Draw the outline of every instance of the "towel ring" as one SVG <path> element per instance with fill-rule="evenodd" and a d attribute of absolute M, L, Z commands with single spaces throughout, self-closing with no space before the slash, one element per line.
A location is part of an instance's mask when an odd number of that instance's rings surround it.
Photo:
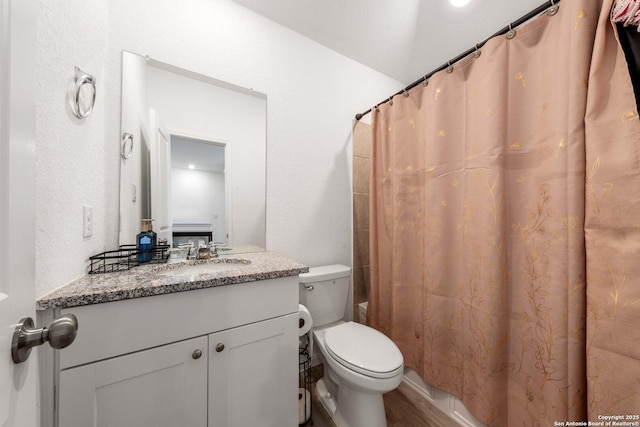
<path fill-rule="evenodd" d="M 506 38 L 509 40 L 513 39 L 516 35 L 516 31 L 512 28 L 512 24 L 510 23 L 508 27 L 509 29 L 509 30 L 506 35 Z"/>
<path fill-rule="evenodd" d="M 133 135 L 127 132 L 123 132 L 122 137 L 122 145 L 121 154 L 122 158 L 126 160 L 127 159 L 131 156 L 133 149 L 134 138 Z"/>
<path fill-rule="evenodd" d="M 551 6 L 548 10 L 547 13 L 549 16 L 553 16 L 558 13 L 559 7 L 555 2 L 554 0 L 551 0 Z"/>
<path fill-rule="evenodd" d="M 82 119 L 88 116 L 92 113 L 95 104 L 96 96 L 96 82 L 95 77 L 83 71 L 76 66 L 75 69 L 75 84 L 72 102 L 71 104 L 73 113 L 77 118 Z M 87 84 L 91 86 L 91 96 L 90 101 L 85 108 L 81 108 L 81 99 L 82 87 Z"/>

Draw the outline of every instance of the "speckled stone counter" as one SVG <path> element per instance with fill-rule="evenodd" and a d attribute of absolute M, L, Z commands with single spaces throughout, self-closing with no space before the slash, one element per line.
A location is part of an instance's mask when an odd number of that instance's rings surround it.
<path fill-rule="evenodd" d="M 177 270 L 186 263 L 142 265 L 125 272 L 86 275 L 54 291 L 39 298 L 37 302 L 38 309 L 51 309 L 103 303 L 108 302 L 219 286 L 223 286 L 274 278 L 293 276 L 310 271 L 308 267 L 281 253 L 268 251 L 262 252 L 228 255 L 216 259 L 188 261 L 192 265 L 208 263 L 231 263 L 238 264 L 227 270 L 212 273 L 195 275 L 166 275 L 172 270 Z"/>

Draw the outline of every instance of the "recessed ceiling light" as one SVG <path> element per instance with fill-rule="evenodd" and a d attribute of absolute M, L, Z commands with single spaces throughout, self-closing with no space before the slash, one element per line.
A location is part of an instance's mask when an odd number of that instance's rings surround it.
<path fill-rule="evenodd" d="M 450 0 L 450 3 L 455 7 L 462 7 L 468 4 L 470 0 Z"/>
<path fill-rule="evenodd" d="M 195 165 L 194 164 L 190 164 L 189 163 L 188 168 L 192 170 L 195 169 Z"/>

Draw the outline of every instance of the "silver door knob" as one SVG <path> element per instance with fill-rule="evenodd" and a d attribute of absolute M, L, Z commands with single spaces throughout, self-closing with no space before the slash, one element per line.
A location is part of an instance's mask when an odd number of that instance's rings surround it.
<path fill-rule="evenodd" d="M 196 349 L 192 354 L 192 358 L 197 360 L 198 359 L 202 356 L 202 351 L 200 349 Z"/>
<path fill-rule="evenodd" d="M 224 344 L 220 343 L 218 343 L 215 348 L 216 352 L 221 352 L 223 351 L 225 347 Z"/>
<path fill-rule="evenodd" d="M 34 328 L 34 324 L 33 319 L 29 317 L 21 319 L 14 331 L 12 342 L 11 352 L 14 363 L 20 363 L 27 360 L 33 347 L 40 345 L 48 341 L 51 346 L 56 349 L 61 349 L 66 347 L 74 341 L 77 334 L 78 324 L 77 318 L 72 314 L 66 314 L 54 320 L 49 327 L 44 327 L 38 329 Z"/>

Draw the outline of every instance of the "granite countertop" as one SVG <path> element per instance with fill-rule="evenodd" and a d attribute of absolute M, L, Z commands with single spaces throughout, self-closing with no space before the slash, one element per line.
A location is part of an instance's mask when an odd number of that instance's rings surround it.
<path fill-rule="evenodd" d="M 239 263 L 238 267 L 213 273 L 194 275 L 166 275 L 169 271 L 183 266 L 187 263 L 142 265 L 125 272 L 97 274 L 87 274 L 52 292 L 37 299 L 37 309 L 62 308 L 100 303 L 207 288 L 296 275 L 310 271 L 308 267 L 281 253 L 268 251 L 241 254 L 225 255 L 215 259 L 188 261 L 191 265 L 211 263 Z"/>

